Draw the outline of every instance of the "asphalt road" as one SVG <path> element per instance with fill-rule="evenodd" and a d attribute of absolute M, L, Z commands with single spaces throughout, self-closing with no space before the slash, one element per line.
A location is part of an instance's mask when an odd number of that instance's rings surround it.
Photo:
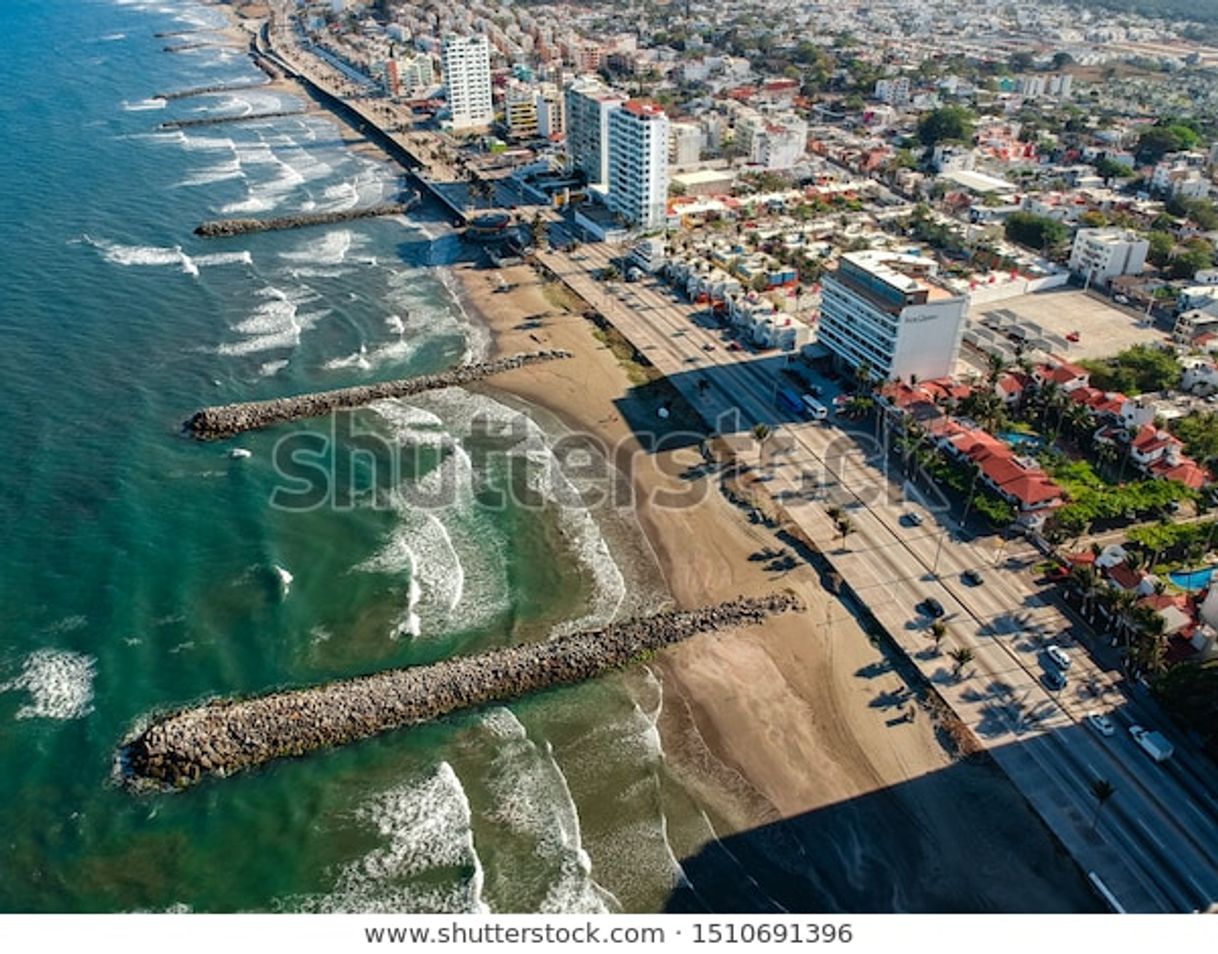
<path fill-rule="evenodd" d="M 1099 667 L 1073 639 L 1074 623 L 1034 581 L 1031 567 L 1041 556 L 1023 540 L 1004 545 L 991 538 L 969 539 L 949 512 L 927 506 L 916 489 L 902 484 L 896 458 L 869 453 L 868 435 L 847 437 L 837 425 L 797 421 L 775 404 L 777 358 L 726 350 L 719 330 L 692 319 L 699 307 L 675 300 L 667 286 L 650 281 L 604 285 L 589 276 L 618 252 L 604 245 L 584 245 L 575 260 L 563 253 L 542 255 L 548 264 L 581 290 L 709 419 L 739 408 L 744 433 L 757 421 L 776 428 L 767 445 L 770 489 L 887 630 L 895 636 L 960 717 L 970 727 L 1084 868 L 1096 872 L 1125 909 L 1133 911 L 1174 911 L 1202 909 L 1218 897 L 1218 773 L 1180 737 L 1173 737 L 1178 752 L 1168 763 L 1155 764 L 1126 733 L 1127 725 L 1138 721 L 1174 735 L 1129 694 L 1119 674 Z M 1043 649 L 1053 641 L 1071 652 L 1070 684 L 1054 692 L 1041 679 L 1049 664 Z M 931 595 L 944 606 L 947 631 L 940 654 L 930 637 L 930 619 L 916 608 Z M 848 510 L 856 529 L 844 542 L 838 539 L 824 508 L 834 504 Z M 945 651 L 962 644 L 976 656 L 957 680 Z M 1118 730 L 1104 738 L 1084 721 L 1090 711 L 1109 713 Z M 1098 815 L 1090 784 L 1103 777 L 1117 790 Z M 970 567 L 983 574 L 982 586 L 969 586 L 960 577 Z M 825 403 L 830 403 L 834 383 L 821 380 Z M 906 525 L 908 513 L 920 514 L 922 526 Z M 705 394 L 697 386 L 701 377 L 710 384 Z"/>

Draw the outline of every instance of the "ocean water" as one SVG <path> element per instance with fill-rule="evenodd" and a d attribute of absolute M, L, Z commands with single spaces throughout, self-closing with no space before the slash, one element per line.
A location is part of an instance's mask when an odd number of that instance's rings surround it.
<path fill-rule="evenodd" d="M 260 910 L 579 911 L 659 909 L 681 876 L 678 862 L 710 834 L 703 814 L 668 776 L 656 726 L 663 693 L 647 671 L 545 695 L 170 795 L 134 797 L 113 783 L 115 745 L 153 712 L 200 699 L 312 682 L 514 642 L 654 606 L 661 596 L 638 581 L 634 528 L 591 520 L 546 466 L 551 442 L 545 424 L 527 423 L 512 453 L 543 506 L 487 508 L 483 491 L 519 471 L 473 423 L 506 424 L 516 412 L 488 395 L 453 390 L 360 411 L 355 422 L 404 456 L 401 470 L 380 483 L 340 439 L 326 457 L 358 490 L 345 505 L 274 508 L 276 432 L 208 446 L 183 439 L 179 424 L 198 406 L 439 370 L 484 352 L 486 339 L 449 292 L 444 265 L 463 253 L 436 215 L 220 240 L 195 239 L 190 230 L 204 218 L 346 208 L 392 197 L 399 184 L 395 167 L 348 146 L 324 114 L 161 132 L 161 121 L 296 108 L 302 98 L 264 88 L 165 102 L 154 93 L 261 78 L 242 51 L 216 46 L 169 54 L 161 47 L 210 37 L 155 38 L 155 32 L 214 29 L 225 22 L 220 10 L 185 0 L 10 0 L 0 9 L 5 55 L 0 57 L 3 212 L 0 217 L 0 382 L 9 434 L 0 469 L 0 911 Z M 419 493 L 451 487 L 447 506 L 421 508 Z M 325 423 L 292 429 L 326 436 Z"/>

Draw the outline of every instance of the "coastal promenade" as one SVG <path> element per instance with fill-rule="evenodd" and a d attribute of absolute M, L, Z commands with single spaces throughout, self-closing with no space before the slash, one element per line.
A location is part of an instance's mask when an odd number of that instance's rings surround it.
<path fill-rule="evenodd" d="M 410 129 L 413 118 L 399 107 L 384 100 L 345 95 L 338 81 L 325 75 L 326 66 L 292 41 L 281 14 L 252 33 L 251 52 L 257 62 L 266 64 L 309 89 L 326 105 L 355 128 L 367 135 L 413 177 L 424 191 L 446 208 L 461 225 L 467 224 L 476 215 L 508 211 L 495 208 L 470 209 L 466 204 L 470 196 L 468 179 L 448 159 L 456 147 L 439 131 Z"/>
<path fill-rule="evenodd" d="M 321 686 L 286 691 L 242 700 L 219 700 L 161 718 L 122 745 L 119 762 L 122 780 L 133 787 L 156 786 L 183 787 L 210 775 L 224 776 L 280 758 L 299 756 L 479 706 L 509 700 L 550 688 L 578 683 L 645 660 L 650 654 L 704 633 L 757 625 L 774 615 L 802 608 L 798 599 L 791 593 L 774 593 L 765 597 L 733 600 L 687 612 L 674 612 L 623 621 L 596 629 L 426 665 L 393 670 Z"/>
<path fill-rule="evenodd" d="M 610 262 L 614 249 L 586 244 L 576 260 L 562 252 L 540 252 L 537 259 L 604 317 L 687 398 L 713 428 L 723 414 L 739 413 L 738 456 L 754 465 L 755 490 L 769 498 L 787 530 L 819 551 L 848 603 L 876 620 L 982 748 L 991 754 L 1086 872 L 1094 872 L 1120 908 L 1132 911 L 1193 911 L 1218 895 L 1218 808 L 1212 770 L 1201 760 L 1182 757 L 1154 766 L 1123 735 L 1104 740 L 1086 726 L 1087 712 L 1112 710 L 1122 719 L 1154 723 L 1134 697 L 1123 696 L 1116 673 L 1099 671 L 1076 651 L 1072 692 L 1055 692 L 1042 683 L 1044 646 L 1051 642 L 1072 646 L 1072 621 L 1030 580 L 1027 570 L 1040 556 L 1027 545 L 1010 547 L 960 536 L 947 518 L 923 506 L 921 493 L 895 480 L 852 438 L 837 428 L 802 421 L 775 406 L 776 359 L 725 351 L 716 332 L 691 320 L 698 307 L 675 303 L 663 287 L 641 283 L 610 288 L 591 275 Z M 931 638 L 930 620 L 917 609 L 930 596 L 944 605 L 947 633 L 940 648 Z M 1108 779 L 1118 790 L 1097 822 L 1091 784 L 1098 778 Z M 757 422 L 775 428 L 762 461 L 747 429 Z M 840 506 L 852 519 L 855 532 L 843 540 L 826 509 Z M 947 651 L 965 645 L 974 659 L 963 667 L 953 666 Z M 965 569 L 981 570 L 986 584 L 972 588 L 960 581 Z M 922 514 L 922 530 L 903 526 L 906 512 Z"/>

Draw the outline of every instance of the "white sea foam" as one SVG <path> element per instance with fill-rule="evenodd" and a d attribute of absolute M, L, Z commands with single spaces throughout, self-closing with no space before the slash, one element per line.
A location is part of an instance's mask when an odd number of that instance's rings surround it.
<path fill-rule="evenodd" d="M 200 267 L 214 267 L 228 265 L 239 265 L 253 266 L 252 254 L 247 250 L 231 252 L 213 253 L 193 257 L 195 264 Z"/>
<path fill-rule="evenodd" d="M 487 726 L 497 740 L 488 780 L 494 799 L 491 818 L 515 834 L 533 842 L 535 854 L 545 863 L 545 896 L 539 907 L 540 913 L 607 913 L 618 907 L 614 898 L 590 877 L 591 860 L 582 846 L 578 812 L 565 777 L 554 758 L 548 742 L 539 746 L 529 739 L 526 730 L 508 709 L 497 709 L 493 723 Z"/>
<path fill-rule="evenodd" d="M 290 293 L 269 285 L 257 293 L 262 300 L 251 314 L 234 326 L 233 330 L 244 336 L 243 340 L 222 344 L 218 349 L 219 354 L 227 356 L 240 356 L 271 350 L 297 347 L 302 333 L 326 315 L 326 310 L 305 313 L 300 311 L 301 306 L 319 300 L 318 296 L 309 289 L 301 288 Z"/>
<path fill-rule="evenodd" d="M 289 594 L 291 584 L 294 579 L 293 574 L 283 566 L 279 565 L 275 565 L 273 569 L 277 576 L 283 598 Z"/>
<path fill-rule="evenodd" d="M 167 101 L 160 98 L 150 98 L 134 102 L 123 101 L 122 107 L 126 111 L 139 111 L 162 110 L 167 106 Z"/>
<path fill-rule="evenodd" d="M 98 38 L 100 42 L 117 42 L 126 39 L 127 34 L 120 32 L 109 33 Z"/>
<path fill-rule="evenodd" d="M 57 635 L 81 629 L 87 625 L 87 618 L 82 615 L 71 615 L 58 620 L 42 630 L 43 633 L 51 635 Z"/>
<path fill-rule="evenodd" d="M 343 868 L 333 891 L 323 898 L 305 900 L 302 909 L 332 912 L 439 913 L 489 913 L 483 898 L 484 872 L 473 838 L 470 804 L 460 780 L 449 763 L 443 761 L 430 775 L 379 795 L 357 811 L 356 818 L 375 827 L 386 843 Z"/>
<path fill-rule="evenodd" d="M 224 181 L 241 178 L 245 175 L 238 159 L 232 158 L 197 171 L 177 183 L 177 187 L 191 187 L 209 185 Z"/>
<path fill-rule="evenodd" d="M 92 711 L 95 658 L 84 654 L 56 649 L 41 649 L 30 654 L 25 660 L 21 673 L 13 679 L 0 685 L 0 692 L 26 691 L 31 700 L 17 711 L 16 718 L 78 719 Z"/>
<path fill-rule="evenodd" d="M 279 257 L 287 261 L 305 263 L 312 265 L 341 265 L 346 259 L 348 254 L 357 243 L 354 233 L 346 229 L 330 230 L 319 237 L 309 239 L 291 251 L 281 252 Z"/>
<path fill-rule="evenodd" d="M 290 362 L 286 359 L 265 362 L 260 366 L 259 371 L 260 376 L 269 377 L 274 375 L 284 368 L 288 366 Z"/>
<path fill-rule="evenodd" d="M 248 251 L 205 254 L 194 258 L 185 253 L 180 246 L 168 247 L 125 245 L 104 240 L 96 240 L 86 235 L 80 240 L 102 252 L 104 259 L 108 262 L 125 267 L 177 266 L 183 273 L 197 277 L 200 267 L 211 267 L 238 264 L 252 265 L 252 259 Z"/>
<path fill-rule="evenodd" d="M 401 519 L 379 551 L 355 569 L 362 571 L 393 575 L 408 574 L 409 584 L 407 606 L 395 625 L 393 636 L 419 636 L 423 627 L 420 617 L 425 612 L 429 618 L 449 618 L 461 602 L 465 586 L 465 569 L 447 529 L 435 514 L 417 512 L 403 506 L 400 510 Z"/>

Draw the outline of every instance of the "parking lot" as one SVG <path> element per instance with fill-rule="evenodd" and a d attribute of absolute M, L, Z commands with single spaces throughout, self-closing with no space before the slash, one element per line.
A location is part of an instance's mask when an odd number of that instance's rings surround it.
<path fill-rule="evenodd" d="M 1110 301 L 1101 293 L 1085 292 L 1074 287 L 1030 294 L 973 307 L 969 313 L 970 323 L 979 321 L 988 312 L 1004 311 L 1014 314 L 1020 320 L 1034 323 L 1061 339 L 1066 347 L 1059 355 L 1070 360 L 1105 357 L 1119 352 L 1137 344 L 1158 343 L 1166 340 L 1164 333 L 1149 325 L 1143 325 L 1143 315 L 1138 308 L 1122 306 Z M 1068 340 L 1077 331 L 1078 342 Z"/>

